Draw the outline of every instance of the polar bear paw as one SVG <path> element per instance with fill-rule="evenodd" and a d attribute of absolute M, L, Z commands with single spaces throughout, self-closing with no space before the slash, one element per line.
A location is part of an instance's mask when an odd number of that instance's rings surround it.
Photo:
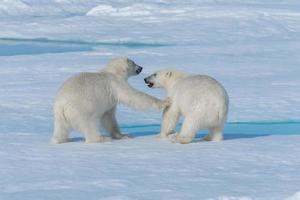
<path fill-rule="evenodd" d="M 189 143 L 192 141 L 192 138 L 185 136 L 179 135 L 181 134 L 175 133 L 177 134 L 173 134 L 168 138 L 170 138 L 172 143 L 188 144 Z"/>
<path fill-rule="evenodd" d="M 53 137 L 51 140 L 51 144 L 58 144 L 65 143 L 69 142 L 69 139 L 67 138 L 60 139 L 62 138 L 58 139 Z"/>
<path fill-rule="evenodd" d="M 203 138 L 202 141 L 208 141 L 219 142 L 223 140 L 223 135 L 222 134 L 218 134 L 216 135 L 208 135 Z"/>
<path fill-rule="evenodd" d="M 158 133 L 156 136 L 157 139 L 166 139 L 169 137 L 167 136 L 169 135 L 165 134 Z"/>
<path fill-rule="evenodd" d="M 84 142 L 89 143 L 99 143 L 110 142 L 112 141 L 111 137 L 101 136 L 94 138 L 86 138 L 86 141 Z"/>

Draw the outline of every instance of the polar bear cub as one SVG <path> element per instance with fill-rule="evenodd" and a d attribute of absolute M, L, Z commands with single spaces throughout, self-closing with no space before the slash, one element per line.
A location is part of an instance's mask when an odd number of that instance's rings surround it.
<path fill-rule="evenodd" d="M 142 67 L 138 65 L 128 58 L 118 58 L 112 60 L 102 71 L 93 73 L 85 72 L 77 74 L 66 81 L 59 90 L 55 99 L 54 110 L 54 131 L 52 139 L 52 143 L 60 143 L 67 142 L 70 130 L 75 129 L 83 133 L 87 143 L 102 142 L 104 141 L 104 137 L 100 133 L 100 125 L 111 134 L 112 138 L 119 139 L 124 137 L 120 130 L 115 117 L 116 107 L 118 103 L 122 103 L 138 109 L 145 109 L 150 108 L 159 109 L 163 109 L 170 104 L 168 100 L 162 101 L 156 98 L 141 92 L 133 88 L 128 84 L 127 79 L 131 76 L 137 75 L 142 71 Z"/>
<path fill-rule="evenodd" d="M 166 89 L 168 97 L 170 97 L 172 104 L 164 112 L 160 135 L 161 138 L 165 138 L 172 133 L 180 116 L 184 116 L 183 124 L 180 133 L 173 136 L 173 142 L 176 142 L 184 144 L 191 142 L 194 138 L 198 130 L 203 129 L 209 129 L 209 134 L 203 139 L 207 141 L 221 141 L 223 138 L 223 129 L 227 118 L 228 108 L 228 96 L 223 86 L 214 79 L 208 76 L 202 75 L 191 75 L 187 73 L 175 70 L 161 70 L 145 78 L 145 82 L 149 87 Z"/>

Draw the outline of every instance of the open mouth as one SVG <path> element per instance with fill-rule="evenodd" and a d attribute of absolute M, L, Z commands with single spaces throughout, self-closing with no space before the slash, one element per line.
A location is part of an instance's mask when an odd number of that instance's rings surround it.
<path fill-rule="evenodd" d="M 150 82 L 149 79 L 151 78 L 147 77 L 144 79 L 145 82 L 149 88 L 153 87 L 154 83 Z"/>
<path fill-rule="evenodd" d="M 150 82 L 146 84 L 149 86 L 147 87 L 152 88 L 154 84 Z"/>

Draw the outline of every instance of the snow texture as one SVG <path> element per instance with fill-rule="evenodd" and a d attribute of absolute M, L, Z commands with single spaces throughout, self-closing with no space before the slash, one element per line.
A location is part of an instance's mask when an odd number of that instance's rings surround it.
<path fill-rule="evenodd" d="M 300 148 L 300 92 L 300 2 L 295 0 L 280 1 L 254 0 L 201 0 L 175 1 L 159 0 L 128 1 L 120 0 L 0 0 L 0 148 L 0 199 L 10 200 L 21 199 L 101 199 L 110 200 L 153 199 L 276 200 L 300 200 Z M 225 131 L 225 141 L 218 143 L 199 141 L 203 134 L 199 135 L 196 142 L 188 145 L 173 144 L 166 140 L 157 140 L 154 134 L 158 133 L 162 114 L 158 112 L 142 112 L 123 106 L 119 106 L 117 118 L 123 130 L 135 138 L 107 143 L 86 145 L 80 134 L 73 132 L 70 143 L 50 146 L 49 142 L 53 128 L 53 116 L 52 109 L 54 97 L 60 85 L 69 77 L 77 72 L 100 70 L 111 58 L 127 55 L 145 68 L 142 74 L 129 80 L 132 86 L 160 98 L 165 96 L 164 92 L 147 88 L 142 78 L 161 68 L 176 68 L 193 73 L 206 74 L 214 77 L 224 85 L 228 92 L 230 100 L 229 123 Z"/>
<path fill-rule="evenodd" d="M 48 135 L 15 133 L 13 138 L 10 134 L 1 137 L 1 148 L 0 195 L 1 199 L 133 199 L 266 199 L 279 200 L 287 198 L 292 199 L 299 199 L 299 194 L 294 194 L 299 191 L 300 179 L 299 169 L 300 165 L 299 158 L 300 152 L 298 147 L 300 136 L 277 136 L 259 137 L 248 139 L 239 138 L 218 143 L 208 142 L 198 142 L 187 145 L 173 144 L 165 140 L 159 140 L 151 136 L 146 136 L 109 143 L 85 145 L 79 137 L 74 137 L 71 143 L 59 145 L 48 145 Z"/>

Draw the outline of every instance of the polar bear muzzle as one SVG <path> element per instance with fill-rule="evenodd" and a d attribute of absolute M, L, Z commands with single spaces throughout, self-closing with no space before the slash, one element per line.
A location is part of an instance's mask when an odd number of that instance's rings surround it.
<path fill-rule="evenodd" d="M 147 76 L 144 80 L 145 82 L 148 86 L 148 87 L 152 88 L 150 87 L 154 87 L 152 86 L 155 84 L 150 81 L 151 77 L 150 75 L 148 78 Z"/>
<path fill-rule="evenodd" d="M 136 74 L 140 74 L 141 73 L 143 68 L 141 66 L 137 65 L 136 66 Z"/>

